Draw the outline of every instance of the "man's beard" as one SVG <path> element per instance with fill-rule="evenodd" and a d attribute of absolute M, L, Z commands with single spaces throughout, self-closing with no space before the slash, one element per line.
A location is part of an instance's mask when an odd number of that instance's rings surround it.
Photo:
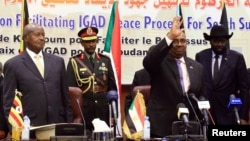
<path fill-rule="evenodd" d="M 213 52 L 218 55 L 222 55 L 226 52 L 227 48 L 226 47 L 219 51 L 217 50 L 213 47 L 212 48 Z"/>

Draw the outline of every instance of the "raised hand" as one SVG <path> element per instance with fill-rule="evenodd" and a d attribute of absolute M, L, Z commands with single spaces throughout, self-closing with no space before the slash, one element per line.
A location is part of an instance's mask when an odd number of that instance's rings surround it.
<path fill-rule="evenodd" d="M 170 30 L 171 31 L 167 33 L 168 38 L 172 40 L 176 38 L 178 36 L 183 32 L 184 32 L 184 28 L 180 28 L 182 23 L 183 23 L 183 20 L 179 20 L 182 18 L 179 16 L 175 16 L 177 17 L 174 17 L 172 22 L 172 26 Z"/>

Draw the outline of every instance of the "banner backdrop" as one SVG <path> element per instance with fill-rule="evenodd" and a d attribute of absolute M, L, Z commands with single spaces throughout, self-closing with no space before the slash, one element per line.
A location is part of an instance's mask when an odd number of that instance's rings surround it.
<path fill-rule="evenodd" d="M 27 0 L 28 6 L 30 23 L 37 23 L 45 28 L 46 36 L 46 44 L 44 50 L 46 52 L 61 56 L 65 59 L 65 64 L 67 64 L 70 57 L 82 52 L 83 47 L 79 43 L 80 41 L 77 36 L 78 31 L 82 28 L 89 26 L 97 26 L 99 29 L 97 51 L 102 53 L 104 46 L 105 38 L 113 0 Z M 150 46 L 159 42 L 168 32 L 172 25 L 171 21 L 176 12 L 176 0 L 119 0 L 121 37 L 122 84 L 131 84 L 133 77 L 135 71 L 142 68 L 142 60 Z M 182 0 L 182 11 L 184 18 L 184 25 L 188 43 L 187 55 L 193 59 L 196 53 L 206 48 L 210 47 L 209 44 L 203 37 L 204 32 L 210 34 L 210 30 L 213 24 L 219 24 L 222 9 L 221 0 Z M 0 59 L 2 63 L 14 56 L 19 54 L 21 26 L 21 0 L 1 0 L 0 5 Z M 250 42 L 249 38 L 250 22 L 250 0 L 225 0 L 227 11 L 229 32 L 234 34 L 230 41 L 230 48 L 243 53 L 248 67 L 250 67 L 250 56 L 246 54 L 250 52 Z"/>

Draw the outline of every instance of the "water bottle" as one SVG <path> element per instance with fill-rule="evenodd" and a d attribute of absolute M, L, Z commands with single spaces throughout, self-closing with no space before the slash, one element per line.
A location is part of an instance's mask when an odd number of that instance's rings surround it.
<path fill-rule="evenodd" d="M 23 118 L 24 123 L 24 127 L 22 131 L 21 138 L 23 140 L 29 140 L 30 138 L 30 121 L 29 117 L 25 115 Z"/>
<path fill-rule="evenodd" d="M 142 139 L 143 138 L 145 140 L 150 140 L 150 124 L 149 117 L 147 116 L 145 116 L 144 121 L 143 135 Z"/>

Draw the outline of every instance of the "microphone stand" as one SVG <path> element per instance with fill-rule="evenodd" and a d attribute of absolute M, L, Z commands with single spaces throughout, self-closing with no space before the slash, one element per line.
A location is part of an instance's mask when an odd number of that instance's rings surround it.
<path fill-rule="evenodd" d="M 114 141 L 116 141 L 116 132 L 117 120 L 118 119 L 114 118 L 114 128 L 113 126 L 114 130 L 113 129 L 114 132 Z"/>
<path fill-rule="evenodd" d="M 207 141 L 207 128 L 208 126 L 206 120 L 204 118 L 203 125 L 203 137 L 204 141 Z"/>
<path fill-rule="evenodd" d="M 110 121 L 110 126 L 113 122 L 113 129 L 114 141 L 116 141 L 116 131 L 117 121 L 117 117 L 113 111 L 115 109 L 112 108 L 112 104 L 109 109 L 110 111 L 110 115 L 109 113 L 110 119 L 113 119 L 111 120 Z M 111 126 L 110 127 L 111 129 Z"/>
<path fill-rule="evenodd" d="M 188 141 L 188 125 L 185 124 L 184 134 L 185 138 L 185 141 Z"/>
<path fill-rule="evenodd" d="M 87 140 L 88 137 L 87 136 L 86 129 L 87 131 L 86 127 L 86 124 L 85 119 L 83 115 L 82 109 L 80 105 L 79 99 L 76 99 L 77 104 L 80 112 L 83 123 L 84 133 L 83 138 Z"/>
<path fill-rule="evenodd" d="M 188 93 L 184 93 L 185 97 L 186 97 L 189 104 L 194 114 L 196 119 L 199 124 L 200 131 L 200 135 L 202 135 L 202 130 L 201 123 L 195 110 L 187 94 Z"/>

